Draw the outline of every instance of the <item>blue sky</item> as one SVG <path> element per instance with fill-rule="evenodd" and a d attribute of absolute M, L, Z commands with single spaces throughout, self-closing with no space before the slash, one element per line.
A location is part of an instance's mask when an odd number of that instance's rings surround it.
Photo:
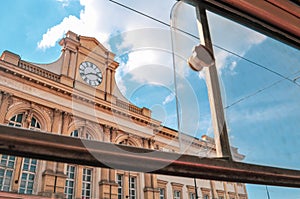
<path fill-rule="evenodd" d="M 173 71 L 173 61 L 169 27 L 165 26 L 105 0 L 12 0 L 3 2 L 0 23 L 1 30 L 0 51 L 8 50 L 20 55 L 23 60 L 38 63 L 48 63 L 57 59 L 60 54 L 60 47 L 57 43 L 69 29 L 79 34 L 95 37 L 116 54 L 116 60 L 121 63 L 117 73 L 118 84 L 124 95 L 133 103 L 141 107 L 145 106 L 153 110 L 153 116 L 162 121 L 164 125 L 174 128 L 178 128 Z M 299 98 L 300 80 L 294 82 L 283 79 L 280 75 L 284 76 L 292 80 L 300 76 L 300 55 L 299 51 L 272 39 L 213 14 L 209 12 L 209 19 L 214 48 L 223 96 L 224 107 L 231 106 L 225 109 L 231 144 L 239 148 L 240 152 L 246 156 L 245 162 L 299 169 L 299 134 L 300 124 L 298 120 L 300 113 Z M 205 134 L 213 136 L 211 125 L 208 100 L 204 72 L 197 73 L 188 68 L 185 60 L 191 54 L 191 50 L 198 41 L 188 36 L 176 32 L 172 34 L 175 53 L 175 66 L 179 107 L 181 118 L 180 130 L 197 137 Z M 169 15 L 175 0 L 129 1 L 118 1 L 167 23 L 170 21 Z M 181 5 L 176 8 L 173 18 L 174 25 L 197 36 L 197 29 L 194 10 L 189 6 Z M 300 198 L 300 190 L 287 188 L 269 187 L 271 198 Z M 249 198 L 267 198 L 264 186 L 248 185 Z M 256 63 L 256 65 L 218 48 L 217 46 L 224 48 Z"/>

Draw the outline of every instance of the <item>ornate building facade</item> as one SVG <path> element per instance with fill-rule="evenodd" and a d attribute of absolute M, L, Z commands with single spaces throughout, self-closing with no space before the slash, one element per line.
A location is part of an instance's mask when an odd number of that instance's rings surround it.
<path fill-rule="evenodd" d="M 160 121 L 151 118 L 151 111 L 146 108 L 141 108 L 129 103 L 122 95 L 115 84 L 115 72 L 119 64 L 114 61 L 114 54 L 110 52 L 94 38 L 77 35 L 70 30 L 61 41 L 62 51 L 60 58 L 55 62 L 48 64 L 35 64 L 24 61 L 16 54 L 6 51 L 2 53 L 0 61 L 0 123 L 6 125 L 22 128 L 28 128 L 76 138 L 93 140 L 173 152 L 178 152 L 178 134 L 175 130 L 162 126 Z M 223 199 L 247 199 L 247 192 L 244 184 L 196 179 L 197 188 L 195 189 L 194 179 L 102 168 L 97 168 L 81 165 L 76 165 L 25 158 L 1 154 L 0 159 L 0 198 L 56 198 L 79 199 L 168 199 L 194 199 L 196 189 L 199 198 L 208 199 L 214 198 Z M 195 155 L 201 149 L 207 149 L 214 154 L 214 142 L 185 136 L 189 143 L 187 153 Z M 244 157 L 235 150 L 234 156 L 240 160 Z"/>

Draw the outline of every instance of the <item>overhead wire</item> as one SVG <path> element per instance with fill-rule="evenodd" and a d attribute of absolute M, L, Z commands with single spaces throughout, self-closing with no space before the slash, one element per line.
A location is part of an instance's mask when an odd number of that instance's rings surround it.
<path fill-rule="evenodd" d="M 236 104 L 240 103 L 240 102 L 245 100 L 258 94 L 265 90 L 266 90 L 278 84 L 279 83 L 280 83 L 286 79 L 281 79 L 279 80 L 274 82 L 265 87 L 258 90 L 246 96 L 245 96 L 225 107 L 223 108 L 226 109 L 227 109 L 231 107 Z M 299 73 L 300 73 L 300 70 L 290 75 L 289 77 L 291 77 Z M 293 80 L 295 82 L 296 79 L 297 81 L 297 78 Z M 295 83 L 298 85 L 300 84 Z"/>
<path fill-rule="evenodd" d="M 225 107 L 224 109 L 227 109 L 236 104 L 242 101 L 258 94 L 259 93 L 276 85 L 284 80 L 286 80 L 299 87 L 300 87 L 300 86 L 295 80 L 291 79 L 288 77 L 265 66 L 249 59 L 236 53 L 229 50 L 216 44 L 212 44 L 214 47 L 224 51 L 237 57 L 245 61 L 272 73 L 277 76 L 278 76 L 282 79 L 271 84 L 263 88 L 258 90 L 255 92 L 240 99 Z M 145 17 L 155 21 L 166 26 L 171 27 L 171 25 L 163 21 L 153 17 L 147 14 L 130 7 L 118 2 L 114 0 L 107 0 L 122 7 L 141 15 Z M 182 33 L 199 40 L 200 39 L 198 36 L 176 27 L 172 27 L 172 29 L 177 30 Z"/>

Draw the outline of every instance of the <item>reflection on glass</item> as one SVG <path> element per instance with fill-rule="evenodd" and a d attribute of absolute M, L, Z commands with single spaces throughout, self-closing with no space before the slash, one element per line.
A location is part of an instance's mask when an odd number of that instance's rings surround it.
<path fill-rule="evenodd" d="M 300 90 L 300 51 L 273 39 L 212 13 L 208 13 L 210 27 L 216 58 L 217 67 L 223 90 L 223 103 L 226 115 L 231 145 L 238 147 L 240 152 L 245 155 L 245 162 L 286 168 L 299 169 L 299 151 L 297 146 L 299 146 L 299 128 L 300 108 L 299 104 Z M 290 190 L 283 188 L 280 190 L 287 195 L 297 193 L 299 196 L 300 190 Z M 260 191 L 250 185 L 251 189 L 248 194 L 253 194 Z M 252 198 L 258 198 L 254 194 Z M 276 196 L 278 198 L 285 198 L 285 196 L 280 197 Z"/>

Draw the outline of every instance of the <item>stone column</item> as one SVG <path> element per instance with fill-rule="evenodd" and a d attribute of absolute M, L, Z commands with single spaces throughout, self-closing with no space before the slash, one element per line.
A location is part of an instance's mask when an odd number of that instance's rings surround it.
<path fill-rule="evenodd" d="M 103 140 L 105 142 L 112 142 L 110 141 L 111 139 L 111 127 L 107 125 L 104 125 L 103 130 L 103 135 L 104 133 Z"/>
<path fill-rule="evenodd" d="M 118 184 L 116 182 L 116 171 L 113 169 L 109 169 L 109 178 L 110 194 L 110 199 L 117 199 L 118 195 Z"/>
<path fill-rule="evenodd" d="M 110 194 L 109 177 L 109 169 L 103 168 L 101 168 L 101 179 L 99 183 L 99 186 L 100 198 L 107 199 L 109 199 Z"/>
<path fill-rule="evenodd" d="M 130 173 L 129 172 L 125 172 L 124 175 L 123 184 L 124 184 L 123 188 L 124 188 L 123 192 L 125 199 L 127 195 L 129 198 L 129 180 L 130 176 L 129 175 Z"/>
<path fill-rule="evenodd" d="M 99 183 L 100 197 L 100 198 L 107 199 L 117 199 L 117 193 L 118 185 L 115 180 L 116 176 L 115 175 L 115 170 L 113 169 L 101 168 L 101 179 Z M 103 128 L 103 135 L 104 133 L 103 140 L 105 142 L 111 142 L 112 140 L 113 134 L 113 130 L 110 126 L 106 125 L 104 125 Z"/>
<path fill-rule="evenodd" d="M 56 109 L 56 110 L 53 111 L 53 117 L 51 131 L 52 132 L 55 134 L 59 134 L 61 132 L 62 120 L 62 113 L 61 111 Z M 54 167 L 56 164 L 56 163 L 51 161 L 47 161 L 46 164 L 46 172 L 54 172 Z"/>
<path fill-rule="evenodd" d="M 71 79 L 75 78 L 76 62 L 76 52 L 70 51 L 70 60 L 69 64 L 68 77 L 73 78 Z"/>
<path fill-rule="evenodd" d="M 75 185 L 75 199 L 81 199 L 82 197 L 82 182 L 83 170 L 83 166 L 79 165 L 78 164 L 76 173 L 77 179 L 77 181 Z"/>
<path fill-rule="evenodd" d="M 12 187 L 11 185 L 12 192 L 18 192 L 19 185 L 20 179 L 20 175 L 22 171 L 21 165 L 22 167 L 22 162 L 23 158 L 19 157 L 16 157 L 15 166 L 14 174 L 13 176 Z"/>
<path fill-rule="evenodd" d="M 48 197 L 57 198 L 64 198 L 64 190 L 65 182 L 67 177 L 64 173 L 64 163 L 58 163 L 50 161 L 46 161 L 46 169 L 43 173 L 42 176 L 42 186 L 40 195 Z M 65 119 L 66 115 L 65 113 L 63 117 L 63 113 L 59 110 L 54 110 L 53 113 L 53 117 L 51 131 L 55 134 L 61 134 L 63 126 L 63 119 Z"/>
<path fill-rule="evenodd" d="M 236 199 L 239 199 L 239 193 L 238 195 L 239 192 L 237 187 L 237 183 L 234 183 L 234 185 L 235 195 Z"/>
<path fill-rule="evenodd" d="M 111 72 L 111 79 L 112 77 L 111 84 L 111 89 L 110 93 L 113 94 L 113 92 L 116 86 L 115 83 L 115 72 L 113 69 Z"/>
<path fill-rule="evenodd" d="M 223 182 L 223 185 L 225 193 L 225 197 L 226 199 L 230 199 L 227 187 L 227 183 L 225 182 Z"/>
<path fill-rule="evenodd" d="M 70 51 L 69 49 L 65 49 L 64 52 L 63 62 L 63 66 L 62 69 L 61 74 L 67 76 L 68 74 L 69 65 L 70 61 Z"/>
<path fill-rule="evenodd" d="M 107 199 L 105 198 L 109 198 L 110 191 L 109 182 L 109 169 L 105 168 L 101 168 L 101 178 L 99 184 L 99 185 L 100 198 Z M 103 140 L 104 142 L 108 142 L 110 137 L 110 127 L 106 125 L 104 125 L 103 128 Z"/>
<path fill-rule="evenodd" d="M 111 75 L 111 70 L 112 69 L 108 68 L 106 70 L 106 90 L 105 88 L 106 93 L 111 94 L 111 84 L 112 80 Z"/>
<path fill-rule="evenodd" d="M 159 191 L 157 181 L 157 177 L 155 174 L 151 174 L 145 173 L 144 176 L 145 183 L 144 192 L 144 198 L 147 199 L 158 199 L 159 197 Z M 145 140 L 144 138 L 143 143 L 144 148 L 154 149 L 154 140 L 150 138 L 151 139 Z"/>
<path fill-rule="evenodd" d="M 61 122 L 62 120 L 61 134 L 64 135 L 70 136 L 68 134 L 68 126 L 70 121 L 70 117 L 69 113 L 65 112 L 64 111 L 62 115 L 62 119 Z M 57 162 L 56 173 L 58 173 L 63 174 L 64 172 L 64 163 L 59 162 L 58 164 Z"/>
<path fill-rule="evenodd" d="M 212 193 L 212 199 L 217 199 L 218 198 L 218 194 L 216 190 L 215 183 L 214 181 L 210 180 L 210 182 Z"/>

